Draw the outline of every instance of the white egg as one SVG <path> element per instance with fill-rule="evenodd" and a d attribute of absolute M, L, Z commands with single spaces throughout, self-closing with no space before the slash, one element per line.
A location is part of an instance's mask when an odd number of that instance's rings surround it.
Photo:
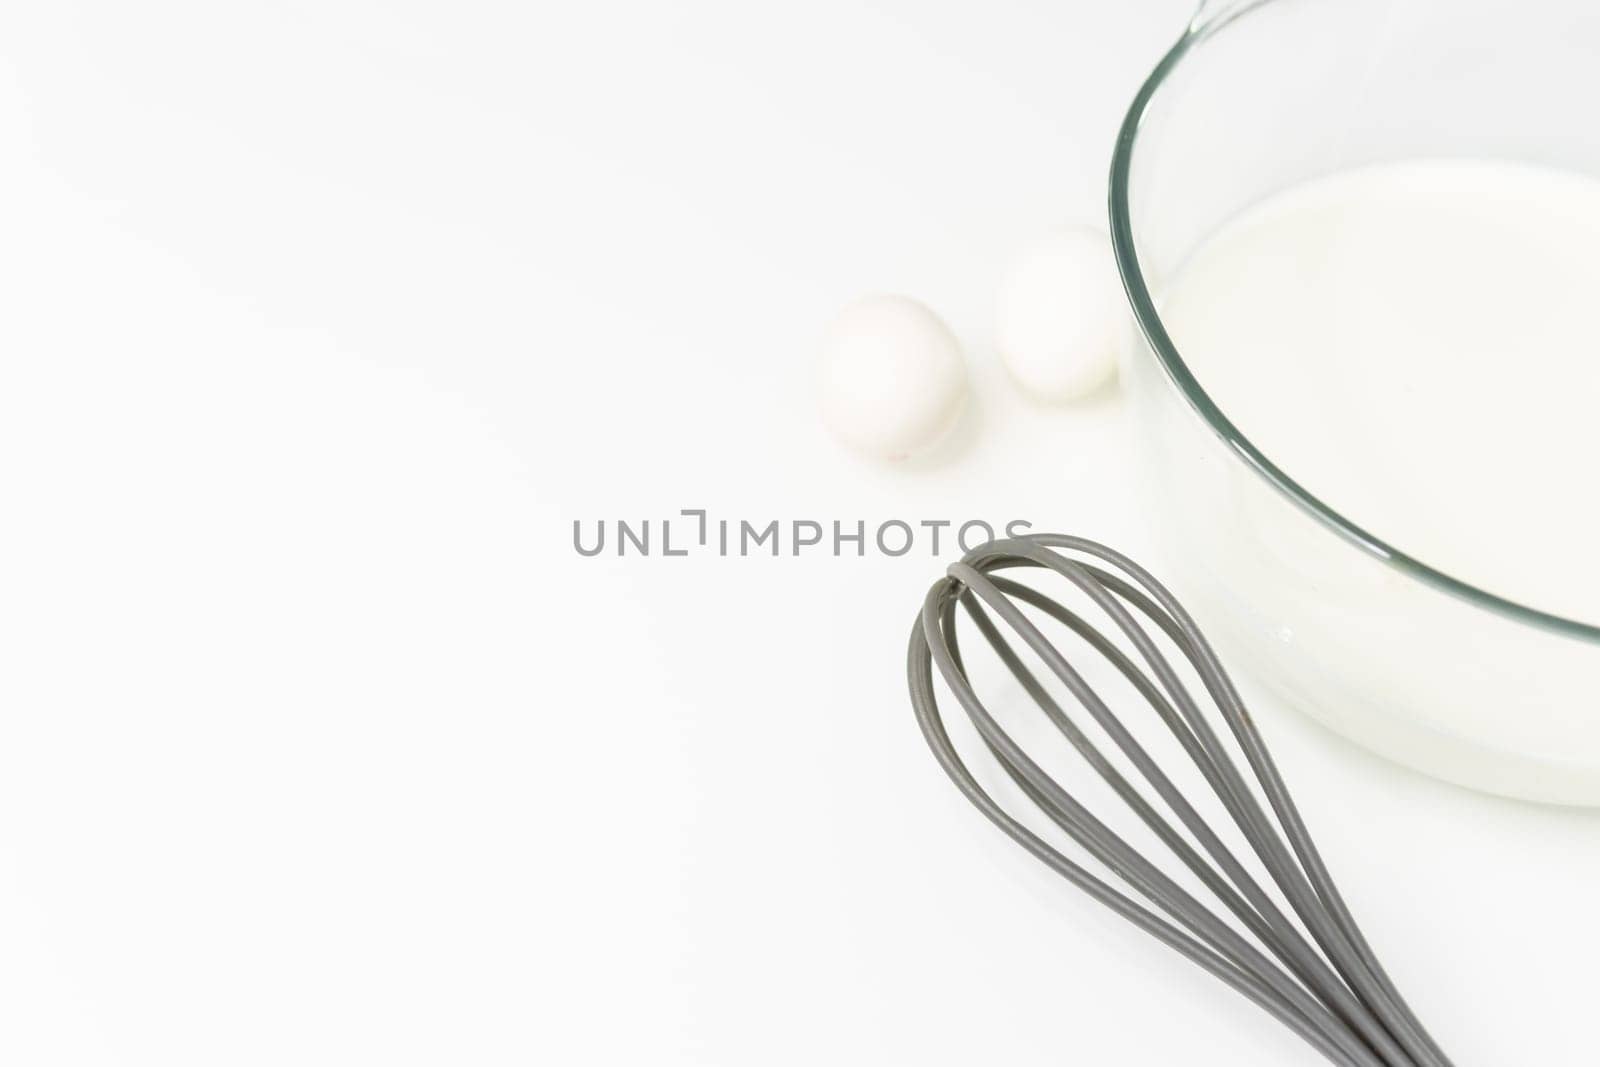
<path fill-rule="evenodd" d="M 860 298 L 843 308 L 828 331 L 821 354 L 820 402 L 823 421 L 834 436 L 854 450 L 883 459 L 902 459 L 930 448 L 954 425 L 964 402 L 967 376 L 959 343 L 944 322 L 923 304 L 901 295 L 877 295 Z"/>
<path fill-rule="evenodd" d="M 1020 254 L 1003 277 L 996 299 L 996 347 L 1010 374 L 1026 392 L 1042 400 L 1070 400 L 1091 392 L 1114 376 L 1118 344 L 1126 334 L 1126 306 L 1109 240 L 1101 231 L 1074 225 L 1051 230 Z"/>

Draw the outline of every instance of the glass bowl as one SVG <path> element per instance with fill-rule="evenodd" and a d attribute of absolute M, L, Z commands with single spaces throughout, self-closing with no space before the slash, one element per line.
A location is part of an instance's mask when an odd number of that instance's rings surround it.
<path fill-rule="evenodd" d="M 1509 797 L 1600 806 L 1600 603 L 1583 619 L 1498 595 L 1387 540 L 1382 515 L 1340 514 L 1243 434 L 1191 370 L 1158 311 L 1160 284 L 1218 227 L 1274 193 L 1351 168 L 1402 160 L 1453 158 L 1508 160 L 1600 176 L 1600 130 L 1590 104 L 1600 97 L 1600 8 L 1550 0 L 1392 3 L 1385 0 L 1250 0 L 1205 4 L 1136 95 L 1117 139 L 1110 180 L 1110 226 L 1116 257 L 1138 330 L 1121 367 L 1155 523 L 1164 532 L 1174 576 L 1231 665 L 1329 726 L 1378 753 L 1442 779 Z M 1599 455 L 1594 482 L 1569 491 L 1600 495 Z M 1600 546 L 1573 566 L 1600 568 Z M 1537 545 L 1507 545 L 1507 551 L 1537 551 Z"/>

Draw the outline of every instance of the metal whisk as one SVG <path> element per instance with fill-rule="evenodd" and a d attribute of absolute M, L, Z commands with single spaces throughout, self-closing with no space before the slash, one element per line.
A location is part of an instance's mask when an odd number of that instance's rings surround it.
<path fill-rule="evenodd" d="M 921 730 L 941 765 L 968 799 L 1011 838 L 1063 877 L 1254 1001 L 1318 1049 L 1328 1060 L 1346 1067 L 1449 1067 L 1450 1061 L 1410 1011 L 1375 957 L 1342 900 L 1237 692 L 1194 622 L 1167 589 L 1131 560 L 1095 542 L 1064 535 L 1043 534 L 990 542 L 971 552 L 931 588 L 912 632 L 908 660 L 911 699 Z M 969 682 L 956 636 L 957 605 L 963 607 L 1000 660 L 1069 743 L 1254 939 L 1245 936 L 1128 844 L 1031 759 L 991 716 Z M 1305 932 L 1285 914 L 1139 742 L 1019 606 L 1024 604 L 1067 627 L 1127 680 L 1176 738 L 1258 857 Z M 994 757 L 1031 803 L 1137 895 L 1130 895 L 1068 857 L 1007 812 L 978 782 L 954 748 L 942 719 L 932 677 L 935 666 Z M 1164 806 L 1166 814 L 1095 746 L 1019 656 L 995 619 L 1023 642 L 1090 715 Z M 1125 635 L 1144 667 L 1082 617 L 1029 586 L 996 573 L 1020 568 L 1045 568 L 1076 586 Z M 1164 634 L 1191 666 L 1249 765 L 1274 821 L 1139 617 Z M 1068 558 L 1052 549 L 1067 550 L 1096 562 Z"/>

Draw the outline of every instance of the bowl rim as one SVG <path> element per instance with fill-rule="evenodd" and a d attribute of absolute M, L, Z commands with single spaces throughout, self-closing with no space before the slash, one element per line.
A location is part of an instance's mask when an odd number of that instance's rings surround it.
<path fill-rule="evenodd" d="M 1140 263 L 1133 235 L 1130 206 L 1131 177 L 1140 124 L 1155 97 L 1184 58 L 1199 43 L 1242 16 L 1265 5 L 1266 0 L 1248 1 L 1212 17 L 1205 17 L 1205 7 L 1147 76 L 1130 104 L 1119 129 L 1112 154 L 1109 185 L 1109 229 L 1118 272 L 1137 325 L 1176 390 L 1231 452 L 1275 489 L 1333 533 L 1402 574 L 1469 603 L 1512 620 L 1583 641 L 1600 644 L 1600 626 L 1547 612 L 1493 593 L 1444 572 L 1400 550 L 1323 502 L 1279 467 L 1240 431 L 1207 393 L 1182 358 L 1160 318 Z"/>

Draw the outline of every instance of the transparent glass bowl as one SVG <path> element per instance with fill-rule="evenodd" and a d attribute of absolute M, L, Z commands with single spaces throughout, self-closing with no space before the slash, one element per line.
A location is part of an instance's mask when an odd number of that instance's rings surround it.
<path fill-rule="evenodd" d="M 1385 541 L 1380 517 L 1341 514 L 1315 497 L 1243 435 L 1191 372 L 1160 318 L 1152 293 L 1200 242 L 1240 211 L 1281 190 L 1348 168 L 1416 158 L 1512 159 L 1600 176 L 1600 126 L 1591 116 L 1600 92 L 1600 8 L 1550 0 L 1425 2 L 1381 0 L 1239 0 L 1206 4 L 1139 90 L 1119 135 L 1110 176 L 1110 224 L 1118 263 L 1138 328 L 1123 367 L 1147 483 L 1180 583 L 1230 662 L 1312 716 L 1379 753 L 1438 777 L 1494 793 L 1554 803 L 1600 805 L 1600 625 L 1600 604 L 1588 620 L 1558 616 L 1477 588 L 1469 574 L 1449 574 Z M 1571 491 L 1600 493 L 1600 456 L 1595 484 Z"/>

